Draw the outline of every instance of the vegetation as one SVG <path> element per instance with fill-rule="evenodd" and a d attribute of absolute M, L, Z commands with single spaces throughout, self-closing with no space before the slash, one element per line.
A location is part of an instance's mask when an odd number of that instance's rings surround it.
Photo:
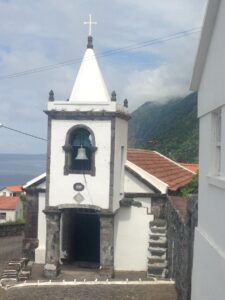
<path fill-rule="evenodd" d="M 197 107 L 197 93 L 192 93 L 184 98 L 171 100 L 165 103 L 151 102 L 147 102 L 131 114 L 132 118 L 129 122 L 129 138 L 128 142 L 130 147 L 141 148 L 159 151 L 161 153 L 179 162 L 198 162 L 198 130 Z"/>
<path fill-rule="evenodd" d="M 15 224 L 25 224 L 25 220 L 23 219 L 18 219 L 15 221 L 8 221 L 0 224 L 6 225 L 11 224 L 17 225 Z"/>
<path fill-rule="evenodd" d="M 24 221 L 26 219 L 27 205 L 27 200 L 25 195 L 23 194 L 21 194 L 20 197 L 21 203 L 22 201 L 23 211 L 23 215 Z"/>
<path fill-rule="evenodd" d="M 198 174 L 194 175 L 191 182 L 184 187 L 180 189 L 179 194 L 182 197 L 186 197 L 191 194 L 197 194 L 198 192 Z"/>

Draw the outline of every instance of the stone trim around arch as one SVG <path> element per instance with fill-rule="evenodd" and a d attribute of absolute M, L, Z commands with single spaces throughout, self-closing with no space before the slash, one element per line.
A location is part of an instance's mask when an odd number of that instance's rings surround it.
<path fill-rule="evenodd" d="M 66 138 L 65 145 L 62 147 L 65 152 L 65 160 L 64 171 L 64 175 L 73 174 L 88 174 L 92 176 L 95 176 L 95 153 L 97 149 L 96 145 L 94 131 L 93 133 L 92 129 L 85 125 L 81 124 L 73 126 L 67 131 Z M 88 170 L 71 169 L 71 164 L 72 154 L 71 156 L 72 149 L 71 140 L 71 136 L 74 131 L 81 128 L 86 129 L 90 134 L 92 138 L 91 157 L 91 168 Z"/>

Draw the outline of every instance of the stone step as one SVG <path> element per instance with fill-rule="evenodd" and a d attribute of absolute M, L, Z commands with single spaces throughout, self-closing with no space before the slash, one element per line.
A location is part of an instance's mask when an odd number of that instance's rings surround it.
<path fill-rule="evenodd" d="M 160 264 L 152 264 L 148 266 L 148 273 L 151 274 L 158 275 L 162 276 L 165 271 L 163 270 L 165 270 L 167 266 L 166 264 L 162 264 L 158 263 Z"/>
<path fill-rule="evenodd" d="M 157 247 L 150 247 L 147 249 L 151 252 L 151 256 L 160 256 L 160 257 L 165 254 L 166 254 L 167 250 L 167 248 Z"/>
<path fill-rule="evenodd" d="M 163 278 L 167 278 L 168 273 L 168 269 L 165 268 L 165 270 L 164 268 L 161 274 L 157 274 L 149 272 L 147 274 L 147 278 L 160 278 L 158 279 Z"/>
<path fill-rule="evenodd" d="M 148 257 L 148 264 L 161 263 L 165 263 L 165 262 L 167 263 L 166 257 L 154 256 L 150 256 L 152 257 Z"/>
<path fill-rule="evenodd" d="M 148 268 L 151 269 L 149 268 L 153 269 L 151 268 L 158 269 L 162 269 L 167 268 L 168 264 L 168 261 L 166 260 L 163 262 L 161 262 L 148 264 Z"/>
<path fill-rule="evenodd" d="M 150 239 L 149 244 L 150 247 L 159 247 L 166 248 L 167 246 L 167 239 L 165 238 L 159 238 L 158 240 Z"/>
<path fill-rule="evenodd" d="M 162 237 L 166 237 L 165 238 L 167 237 L 166 234 L 162 233 L 154 233 L 150 232 L 149 237 L 151 239 L 156 240 Z"/>
<path fill-rule="evenodd" d="M 166 234 L 167 233 L 167 229 L 165 225 L 165 227 L 160 227 L 154 226 L 150 228 L 151 232 L 154 233 Z"/>
<path fill-rule="evenodd" d="M 166 227 L 167 223 L 166 220 L 162 219 L 156 219 L 152 221 L 148 224 L 150 224 L 150 228 L 155 226 L 160 227 Z"/>

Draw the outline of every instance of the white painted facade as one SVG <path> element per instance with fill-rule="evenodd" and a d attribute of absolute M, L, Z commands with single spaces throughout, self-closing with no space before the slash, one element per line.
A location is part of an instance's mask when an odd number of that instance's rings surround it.
<path fill-rule="evenodd" d="M 5 214 L 5 218 L 0 218 L 0 223 L 10 222 L 10 221 L 14 222 L 19 219 L 22 219 L 23 217 L 23 207 L 21 202 L 20 200 L 15 210 L 9 209 L 11 210 L 4 209 L 0 209 L 0 214 Z"/>
<path fill-rule="evenodd" d="M 106 102 L 110 103 L 110 99 L 105 83 L 96 59 L 95 54 L 92 48 L 88 48 L 85 52 L 80 68 L 78 72 L 74 86 L 71 95 L 69 99 L 70 102 L 88 102 L 95 103 L 99 102 L 102 103 Z"/>
<path fill-rule="evenodd" d="M 15 221 L 16 219 L 16 212 L 13 210 L 2 210 L 1 208 L 0 213 L 0 214 L 4 214 L 5 216 L 4 220 L 3 218 L 1 219 L 0 217 L 0 223 L 3 223 L 11 221 Z"/>
<path fill-rule="evenodd" d="M 148 246 L 149 240 L 149 222 L 153 220 L 153 215 L 147 213 L 151 211 L 151 199 L 143 198 L 135 198 L 135 200 L 142 203 L 142 207 L 136 207 L 132 206 L 128 208 L 121 207 L 116 214 L 114 220 L 114 267 L 116 271 L 147 271 Z"/>
<path fill-rule="evenodd" d="M 95 205 L 105 209 L 109 208 L 109 186 L 110 170 L 111 126 L 111 121 L 90 121 L 86 120 L 81 122 L 72 120 L 52 120 L 51 149 L 50 172 L 49 199 L 49 205 L 56 206 L 54 205 L 72 204 L 76 204 L 76 201 L 72 198 L 78 193 L 74 191 L 73 186 L 75 182 L 81 182 L 85 187 L 83 191 L 79 192 L 85 198 L 81 205 Z M 88 126 L 94 133 L 96 142 L 97 150 L 95 154 L 96 175 L 94 176 L 79 174 L 71 174 L 65 175 L 63 174 L 65 162 L 65 152 L 62 147 L 65 145 L 66 132 L 72 127 L 79 124 Z"/>
<path fill-rule="evenodd" d="M 8 197 L 13 196 L 13 193 L 6 188 L 4 188 L 0 190 L 0 196 L 4 196 Z"/>
<path fill-rule="evenodd" d="M 225 37 L 224 33 L 225 23 L 225 1 L 212 0 L 208 2 L 208 7 L 197 57 L 191 88 L 198 91 L 198 113 L 200 124 L 200 138 L 199 161 L 200 168 L 199 177 L 199 205 L 198 226 L 195 231 L 194 252 L 194 257 L 192 279 L 192 300 L 199 300 L 224 299 L 225 295 L 225 53 Z"/>
<path fill-rule="evenodd" d="M 92 49 L 87 49 L 75 82 L 69 101 L 48 101 L 48 113 L 62 112 L 65 118 L 50 118 L 50 145 L 48 154 L 50 158 L 49 165 L 48 181 L 37 184 L 36 188 L 41 188 L 38 198 L 39 203 L 38 222 L 38 237 L 39 245 L 35 252 L 35 259 L 37 263 L 45 263 L 46 245 L 46 217 L 43 212 L 45 205 L 58 207 L 59 209 L 77 207 L 81 204 L 82 209 L 89 208 L 93 206 L 111 213 L 115 213 L 114 222 L 114 266 L 115 270 L 147 271 L 148 244 L 149 238 L 149 222 L 154 219 L 151 210 L 151 199 L 149 195 L 155 192 L 151 186 L 155 187 L 159 194 L 166 193 L 168 186 L 153 176 L 126 160 L 127 153 L 128 117 L 127 108 L 119 106 L 116 102 L 111 101 L 105 84 Z M 67 132 L 76 125 L 83 126 L 90 129 L 94 135 L 96 148 L 95 155 L 95 174 L 64 173 L 66 155 L 63 147 L 66 143 Z M 120 202 L 124 197 L 124 192 L 137 194 L 141 193 L 143 197 L 134 200 L 142 203 L 142 207 L 120 207 Z M 63 239 L 63 215 L 61 219 L 60 242 L 60 259 L 65 258 L 62 247 Z M 91 112 L 100 114 L 109 113 L 107 118 L 90 118 Z M 78 192 L 74 190 L 74 183 L 80 183 L 84 184 L 84 189 Z M 80 119 L 75 116 L 70 119 L 72 112 L 86 114 L 87 117 Z M 77 193 L 82 197 L 82 203 L 77 202 Z M 36 185 L 34 180 L 28 183 L 25 187 Z M 45 174 L 36 178 L 37 183 L 44 178 Z M 125 164 L 135 172 L 131 174 L 125 167 Z M 44 192 L 46 184 L 47 200 Z M 141 178 L 145 179 L 146 184 L 142 182 Z"/>
<path fill-rule="evenodd" d="M 147 271 L 148 244 L 149 240 L 149 222 L 153 220 L 153 216 L 151 213 L 151 197 L 134 198 L 136 199 L 134 200 L 142 203 L 142 207 L 131 207 L 127 208 L 121 207 L 116 212 L 114 220 L 114 264 L 115 270 L 120 270 Z M 44 264 L 45 260 L 46 238 L 46 218 L 44 213 L 46 196 L 44 192 L 40 192 L 38 197 L 39 201 L 38 224 L 38 235 L 39 245 L 35 252 L 35 262 Z M 125 179 L 123 184 L 127 193 L 135 193 L 149 194 L 154 193 L 149 187 L 140 181 L 126 170 L 125 173 Z M 40 188 L 45 189 L 46 181 L 36 186 L 36 188 Z M 61 258 L 63 258 L 62 244 L 60 247 Z M 38 177 L 43 178 L 44 174 Z M 34 184 L 35 180 L 30 182 Z"/>

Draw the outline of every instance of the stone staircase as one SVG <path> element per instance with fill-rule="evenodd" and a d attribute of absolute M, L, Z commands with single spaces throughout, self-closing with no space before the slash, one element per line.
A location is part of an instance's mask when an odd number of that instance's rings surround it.
<path fill-rule="evenodd" d="M 28 280 L 31 276 L 31 265 L 32 265 L 28 260 L 27 258 L 22 258 L 18 259 L 13 259 L 8 262 L 5 266 L 0 277 L 0 286 L 9 286 L 14 284 L 19 281 L 23 281 Z"/>
<path fill-rule="evenodd" d="M 161 219 L 156 219 L 150 223 L 149 248 L 148 247 L 149 252 L 148 263 L 148 277 L 165 278 L 167 277 L 168 270 L 167 268 L 168 264 L 167 259 L 167 225 L 165 220 Z"/>

